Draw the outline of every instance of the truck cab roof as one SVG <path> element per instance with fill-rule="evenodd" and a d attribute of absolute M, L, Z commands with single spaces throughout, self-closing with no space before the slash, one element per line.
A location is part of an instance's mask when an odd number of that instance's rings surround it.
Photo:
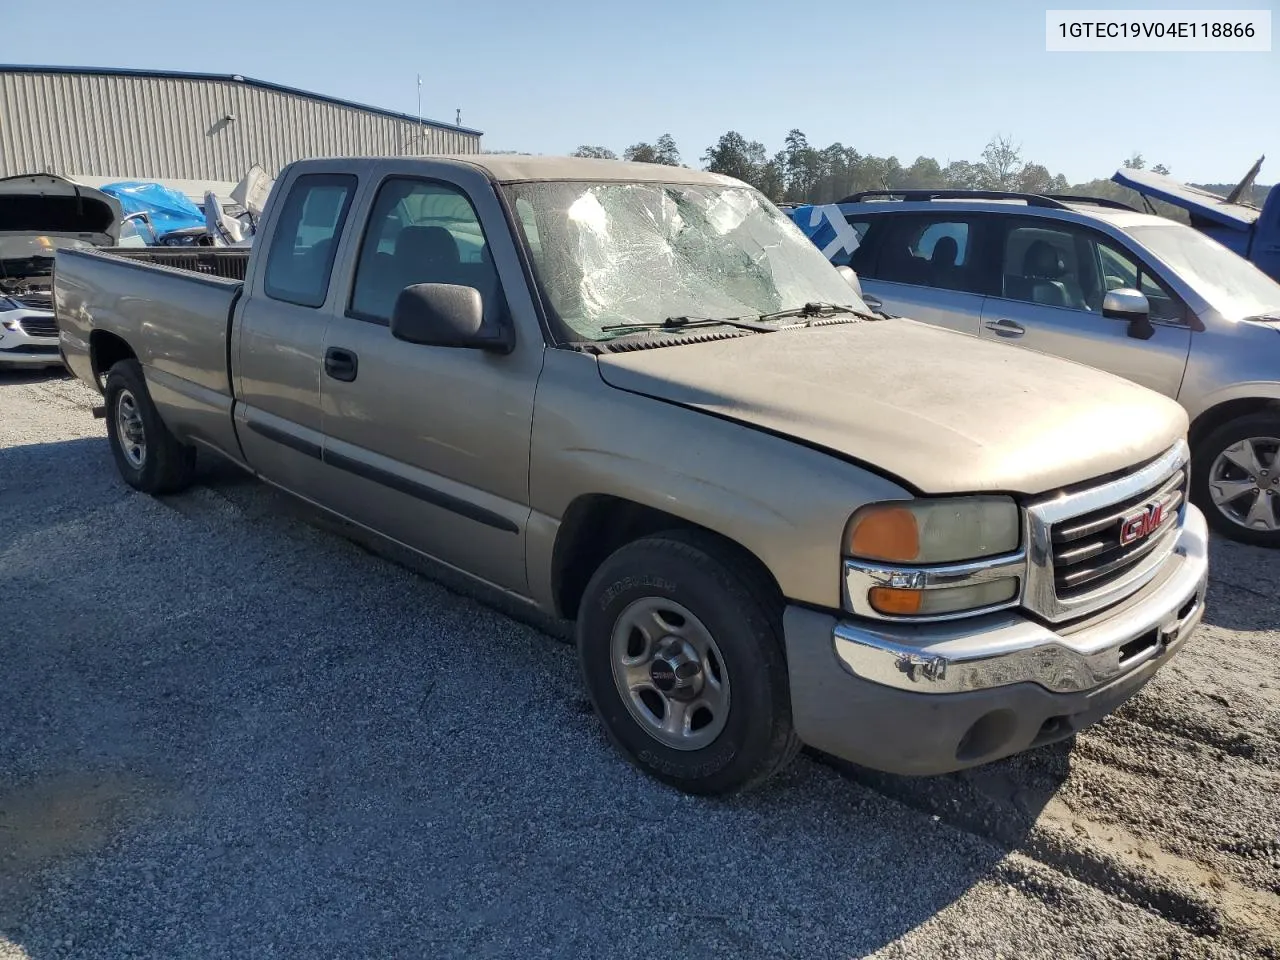
<path fill-rule="evenodd" d="M 730 186 L 746 186 L 741 181 L 724 175 L 679 166 L 601 159 L 555 156 L 532 156 L 520 154 L 455 154 L 424 156 L 420 158 L 390 157 L 370 157 L 357 159 L 378 160 L 393 160 L 400 164 L 416 160 L 426 165 L 464 166 L 483 170 L 492 181 L 503 183 L 550 181 L 660 182 Z M 293 165 L 299 168 L 322 161 L 303 160 Z"/>

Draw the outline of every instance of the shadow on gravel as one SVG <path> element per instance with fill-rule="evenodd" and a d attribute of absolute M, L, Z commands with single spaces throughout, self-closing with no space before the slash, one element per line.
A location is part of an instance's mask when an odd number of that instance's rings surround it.
<path fill-rule="evenodd" d="M 845 956 L 872 953 L 929 920 L 984 879 L 1018 879 L 1022 867 L 1004 861 L 1068 771 L 1068 749 L 1060 745 L 976 772 L 925 782 L 831 769 L 803 760 L 755 794 L 731 800 L 694 800 L 652 782 L 617 757 L 585 703 L 572 649 L 471 600 L 321 529 L 335 524 L 231 470 L 212 469 L 204 485 L 163 502 L 132 494 L 115 478 L 103 440 L 0 450 L 0 481 L 28 476 L 45 485 L 43 499 L 0 502 L 0 531 L 25 522 L 25 545 L 0 572 L 0 657 L 6 678 L 0 720 L 0 955 L 9 941 L 34 960 L 66 956 L 359 955 L 688 957 Z M 40 504 L 43 522 L 21 518 Z"/>
<path fill-rule="evenodd" d="M 1206 602 L 1205 623 L 1225 628 L 1248 631 L 1275 630 L 1280 617 L 1280 593 L 1277 589 L 1274 572 L 1279 558 L 1277 551 L 1231 541 L 1215 534 L 1210 542 L 1210 586 Z"/>

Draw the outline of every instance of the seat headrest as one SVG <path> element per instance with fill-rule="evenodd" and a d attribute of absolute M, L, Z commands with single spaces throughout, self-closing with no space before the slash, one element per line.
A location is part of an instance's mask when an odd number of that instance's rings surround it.
<path fill-rule="evenodd" d="M 437 226 L 409 226 L 400 231 L 395 247 L 395 256 L 397 260 L 404 260 L 456 264 L 461 261 L 456 241 L 445 228 Z"/>
<path fill-rule="evenodd" d="M 1044 240 L 1036 240 L 1028 248 L 1024 256 L 1023 267 L 1023 276 L 1038 277 L 1053 279 L 1060 277 L 1065 271 L 1065 266 L 1056 248 Z"/>
<path fill-rule="evenodd" d="M 936 240 L 930 259 L 934 265 L 943 266 L 955 266 L 958 260 L 959 250 L 957 241 L 953 237 L 945 236 Z"/>

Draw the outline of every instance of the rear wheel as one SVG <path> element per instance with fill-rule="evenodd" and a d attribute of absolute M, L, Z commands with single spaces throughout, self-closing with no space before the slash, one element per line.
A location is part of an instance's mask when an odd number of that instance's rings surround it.
<path fill-rule="evenodd" d="M 1264 413 L 1240 418 L 1217 428 L 1200 443 L 1195 452 L 1192 476 L 1192 493 L 1214 530 L 1230 538 L 1264 547 L 1280 547 L 1280 414 Z"/>
<path fill-rule="evenodd" d="M 153 495 L 176 492 L 188 486 L 194 473 L 196 449 L 178 441 L 163 422 L 151 398 L 139 363 L 131 359 L 119 361 L 110 368 L 105 379 L 106 420 L 109 442 L 118 468 L 124 480 L 136 489 Z"/>
<path fill-rule="evenodd" d="M 643 771 L 688 793 L 720 794 L 749 789 L 783 768 L 800 748 L 792 726 L 788 681 L 781 632 L 781 601 L 744 558 L 712 536 L 678 530 L 636 541 L 619 549 L 604 562 L 588 584 L 578 619 L 576 640 L 587 690 L 613 744 Z"/>

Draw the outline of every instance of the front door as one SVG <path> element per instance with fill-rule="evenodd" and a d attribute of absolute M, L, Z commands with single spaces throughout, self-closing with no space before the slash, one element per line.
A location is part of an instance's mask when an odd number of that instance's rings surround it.
<path fill-rule="evenodd" d="M 439 180 L 396 171 L 392 164 L 377 187 L 343 308 L 338 310 L 325 333 L 326 372 L 322 379 L 326 465 L 336 468 L 327 497 L 346 515 L 409 546 L 511 591 L 525 591 L 524 532 L 528 517 L 529 457 L 534 394 L 543 354 L 543 339 L 526 336 L 537 325 L 525 318 L 513 352 L 506 354 L 419 345 L 393 338 L 388 324 L 397 295 L 405 286 L 427 282 L 465 285 L 481 291 L 486 325 L 514 324 L 512 310 L 532 311 L 528 296 L 507 297 L 503 286 L 523 295 L 526 287 L 500 207 L 480 180 L 469 192 L 445 167 Z"/>
<path fill-rule="evenodd" d="M 1176 399 L 1188 358 L 1192 333 L 1188 308 L 1128 248 L 1090 228 L 1047 218 L 1018 217 L 1006 219 L 999 295 L 987 298 L 982 311 L 982 336 L 1084 363 L 1120 376 Z M 1120 288 L 1138 288 L 1148 297 L 1155 333 L 1147 340 L 1131 338 L 1127 322 L 1102 316 L 1102 302 L 1106 291 Z"/>

